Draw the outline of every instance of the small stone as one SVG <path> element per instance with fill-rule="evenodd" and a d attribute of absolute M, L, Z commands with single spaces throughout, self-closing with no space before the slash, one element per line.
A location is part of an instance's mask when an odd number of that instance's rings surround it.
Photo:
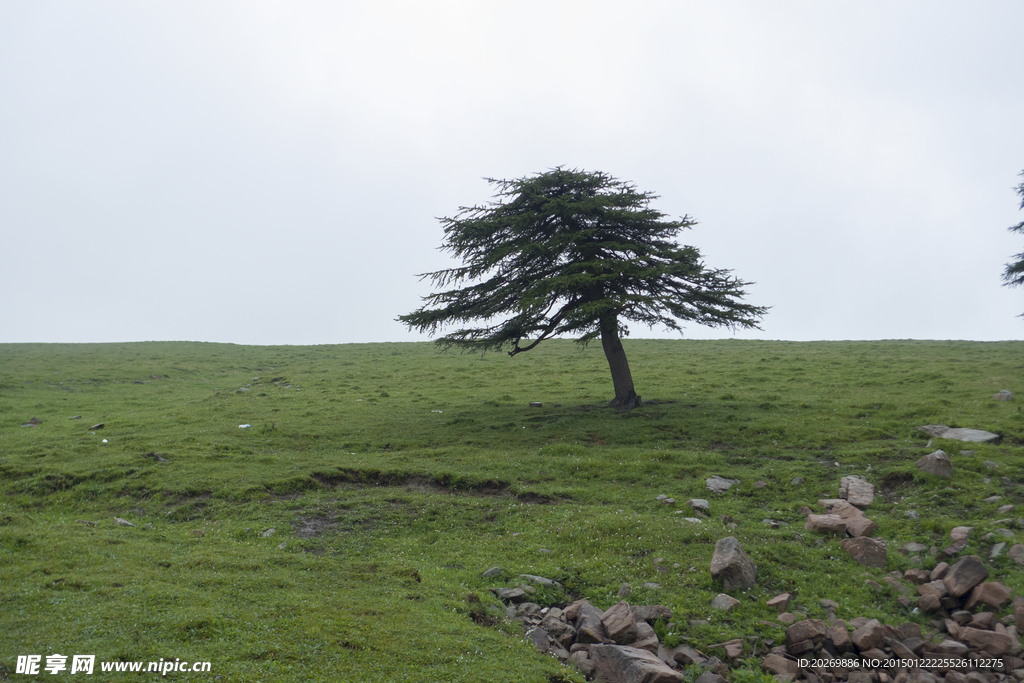
<path fill-rule="evenodd" d="M 498 566 L 494 566 L 483 572 L 482 575 L 483 578 L 494 578 L 500 576 L 502 573 L 502 569 Z"/>
<path fill-rule="evenodd" d="M 982 502 L 989 503 L 993 503 L 998 502 L 1003 498 L 999 495 L 992 495 L 982 500 Z"/>
<path fill-rule="evenodd" d="M 1007 390 L 1000 390 L 1000 391 L 990 397 L 994 400 L 1008 401 L 1013 399 L 1013 393 Z"/>
<path fill-rule="evenodd" d="M 952 541 L 956 541 L 968 537 L 970 531 L 973 530 L 973 527 L 965 526 L 959 526 L 953 528 L 950 532 L 950 537 Z"/>
<path fill-rule="evenodd" d="M 544 405 L 543 404 L 542 402 L 529 402 L 528 407 L 535 408 L 540 408 Z"/>
<path fill-rule="evenodd" d="M 785 611 L 790 599 L 790 593 L 784 593 L 775 596 L 767 601 L 766 605 L 780 614 Z"/>
<path fill-rule="evenodd" d="M 130 527 L 134 527 L 134 524 L 122 518 L 115 517 L 115 523 L 121 526 Z"/>
<path fill-rule="evenodd" d="M 262 537 L 266 538 L 271 536 L 275 534 L 276 532 L 276 528 L 271 527 L 266 530 L 262 533 Z"/>
<path fill-rule="evenodd" d="M 97 430 L 102 429 L 105 427 L 105 423 L 99 423 L 92 425 L 89 429 L 89 431 L 93 431 Z"/>
<path fill-rule="evenodd" d="M 1008 544 L 1005 542 L 1001 542 L 994 545 L 991 550 L 989 556 L 990 559 L 995 559 L 1002 555 L 1006 548 Z"/>
<path fill-rule="evenodd" d="M 997 510 L 997 514 L 1006 514 L 1013 511 L 1015 509 L 1015 505 L 1011 504 L 1007 504 L 1000 506 Z"/>
<path fill-rule="evenodd" d="M 735 599 L 728 595 L 723 593 L 720 593 L 712 600 L 710 604 L 712 608 L 721 610 L 728 611 L 740 604 L 740 601 Z"/>
<path fill-rule="evenodd" d="M 1024 544 L 1015 544 L 1009 549 L 1008 554 L 1011 560 L 1020 566 L 1024 566 Z M 1020 623 L 1024 624 L 1024 622 Z"/>
<path fill-rule="evenodd" d="M 800 486 L 805 483 L 805 478 L 800 476 L 792 478 L 790 485 L 795 486 Z"/>
<path fill-rule="evenodd" d="M 200 528 L 201 529 L 195 529 L 191 531 L 191 535 L 197 537 L 201 537 L 205 535 L 205 530 Z"/>
<path fill-rule="evenodd" d="M 617 592 L 617 597 L 624 599 L 629 597 L 631 593 L 632 589 L 630 583 L 622 583 L 619 588 Z"/>
<path fill-rule="evenodd" d="M 804 528 L 809 531 L 814 531 L 826 534 L 840 536 L 845 536 L 847 527 L 846 523 L 843 518 L 836 514 L 828 514 L 820 515 L 812 514 L 807 516 Z"/>
<path fill-rule="evenodd" d="M 777 620 L 785 624 L 790 625 L 800 620 L 799 616 L 793 613 L 787 612 L 782 612 L 777 616 Z"/>

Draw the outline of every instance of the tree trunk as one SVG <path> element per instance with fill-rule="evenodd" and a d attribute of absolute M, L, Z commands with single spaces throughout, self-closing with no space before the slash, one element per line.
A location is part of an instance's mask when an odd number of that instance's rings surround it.
<path fill-rule="evenodd" d="M 617 318 L 615 314 L 605 314 L 599 321 L 602 344 L 610 368 L 615 393 L 615 397 L 609 406 L 621 410 L 630 410 L 642 405 L 641 398 L 635 392 L 630 370 L 618 332 Z"/>

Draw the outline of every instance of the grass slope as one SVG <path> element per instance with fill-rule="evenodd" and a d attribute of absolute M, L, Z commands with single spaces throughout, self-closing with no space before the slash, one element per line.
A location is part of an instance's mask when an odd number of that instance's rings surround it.
<path fill-rule="evenodd" d="M 996 390 L 1024 391 L 1024 343 L 876 342 L 631 341 L 626 346 L 646 407 L 623 415 L 601 408 L 612 392 L 601 352 L 554 340 L 523 356 L 438 354 L 430 344 L 257 347 L 196 343 L 0 345 L 0 678 L 13 677 L 17 655 L 95 654 L 98 660 L 209 660 L 214 674 L 231 681 L 582 681 L 577 673 L 535 652 L 509 624 L 481 625 L 500 606 L 487 590 L 528 572 L 561 580 L 569 593 L 608 607 L 622 581 L 637 586 L 630 602 L 666 604 L 680 626 L 668 635 L 702 648 L 743 635 L 761 652 L 783 634 L 763 600 L 786 590 L 809 616 L 822 616 L 819 598 L 839 601 L 839 616 L 925 621 L 863 583 L 915 565 L 893 549 L 886 570 L 865 570 L 849 560 L 836 542 L 804 531 L 799 508 L 836 495 L 841 475 L 864 474 L 881 492 L 869 514 L 892 549 L 912 540 L 943 548 L 956 524 L 978 527 L 966 552 L 986 556 L 994 541 L 981 538 L 996 525 L 996 506 L 1022 502 L 1024 423 L 1019 401 L 992 401 Z M 735 612 L 711 614 L 707 603 L 718 591 L 707 571 L 715 542 L 735 534 L 759 568 L 758 583 Z M 930 423 L 981 428 L 1003 435 L 1002 444 L 969 447 L 940 441 L 954 461 L 955 477 L 943 481 L 915 470 L 928 439 L 914 427 Z M 1005 556 L 990 563 L 994 576 L 1024 594 L 1024 578 Z M 675 513 L 691 497 L 710 499 L 712 515 L 697 525 Z M 704 479 L 716 473 L 742 481 L 720 497 L 705 490 Z M 506 571 L 497 582 L 479 576 L 494 564 Z M 730 532 L 717 520 L 726 513 L 740 524 Z M 567 596 L 543 592 L 537 600 L 554 604 Z M 677 498 L 675 507 L 656 503 L 658 493 Z M 766 517 L 789 523 L 773 530 Z"/>

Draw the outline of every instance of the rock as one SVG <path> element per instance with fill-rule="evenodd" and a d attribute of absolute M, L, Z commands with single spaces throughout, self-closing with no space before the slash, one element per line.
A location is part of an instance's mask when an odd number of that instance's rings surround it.
<path fill-rule="evenodd" d="M 941 477 L 950 477 L 952 474 L 952 466 L 948 455 L 943 450 L 937 450 L 921 458 L 916 462 L 916 466 L 923 472 Z"/>
<path fill-rule="evenodd" d="M 689 666 L 706 662 L 708 658 L 704 655 L 690 646 L 685 644 L 681 644 L 667 652 L 673 657 L 674 661 L 684 666 Z"/>
<path fill-rule="evenodd" d="M 1009 601 L 1012 592 L 1010 588 L 998 582 L 984 582 L 977 585 L 972 589 L 969 597 L 964 606 L 964 610 L 973 610 L 978 604 L 983 604 L 993 608 L 999 610 Z"/>
<path fill-rule="evenodd" d="M 800 616 L 789 612 L 782 612 L 777 616 L 777 620 L 787 625 L 791 625 L 800 620 Z"/>
<path fill-rule="evenodd" d="M 635 648 L 647 650 L 657 656 L 659 645 L 659 640 L 653 628 L 646 622 L 642 621 L 637 623 L 637 639 L 628 645 Z"/>
<path fill-rule="evenodd" d="M 502 575 L 502 570 L 500 566 L 494 566 L 487 570 L 482 573 L 482 578 L 492 578 Z"/>
<path fill-rule="evenodd" d="M 1013 599 L 1012 605 L 1014 617 L 1018 630 L 1024 627 L 1024 596 L 1018 596 Z"/>
<path fill-rule="evenodd" d="M 1001 555 L 1005 551 L 1007 544 L 1006 542 L 1001 542 L 994 545 L 991 550 L 989 555 L 990 559 L 995 559 Z"/>
<path fill-rule="evenodd" d="M 805 526 L 805 530 L 818 532 L 845 537 L 847 528 L 846 522 L 838 514 L 828 514 L 820 515 L 812 514 L 807 516 Z"/>
<path fill-rule="evenodd" d="M 766 605 L 780 614 L 785 611 L 791 597 L 789 593 L 784 593 L 767 600 Z"/>
<path fill-rule="evenodd" d="M 706 486 L 708 490 L 717 493 L 723 493 L 729 489 L 732 486 L 739 483 L 739 480 L 725 478 L 718 475 L 714 475 L 706 480 Z"/>
<path fill-rule="evenodd" d="M 733 660 L 738 658 L 743 654 L 744 644 L 742 639 L 739 638 L 709 646 L 712 648 L 724 648 L 727 658 Z"/>
<path fill-rule="evenodd" d="M 1013 399 L 1013 395 L 1010 391 L 1006 390 L 1001 390 L 990 397 L 994 400 L 1008 401 Z"/>
<path fill-rule="evenodd" d="M 114 518 L 116 524 L 127 527 L 134 527 L 134 524 L 124 519 L 117 517 Z"/>
<path fill-rule="evenodd" d="M 853 645 L 845 624 L 842 620 L 838 620 L 826 630 L 826 637 L 831 643 L 837 653 L 853 652 Z"/>
<path fill-rule="evenodd" d="M 712 608 L 721 610 L 728 611 L 740 604 L 740 601 L 735 599 L 728 595 L 720 592 L 711 602 L 710 605 Z"/>
<path fill-rule="evenodd" d="M 551 643 L 549 635 L 545 629 L 539 627 L 532 630 L 530 637 L 531 642 L 539 652 L 546 653 L 550 648 Z"/>
<path fill-rule="evenodd" d="M 617 597 L 624 599 L 629 597 L 631 593 L 632 589 L 630 583 L 622 583 L 619 588 L 617 592 Z"/>
<path fill-rule="evenodd" d="M 874 487 L 863 477 L 856 475 L 851 475 L 842 477 L 839 492 L 839 497 L 845 499 L 853 505 L 862 509 L 867 507 L 874 501 Z"/>
<path fill-rule="evenodd" d="M 927 425 L 918 427 L 918 430 L 923 431 L 933 438 L 941 438 L 976 443 L 992 443 L 1000 440 L 1000 436 L 984 430 L 964 428 L 953 428 L 943 425 Z"/>
<path fill-rule="evenodd" d="M 709 513 L 710 509 L 710 505 L 708 501 L 704 499 L 690 499 L 689 502 L 690 507 L 699 512 Z"/>
<path fill-rule="evenodd" d="M 620 601 L 605 611 L 601 618 L 607 637 L 622 646 L 636 641 L 638 636 L 637 624 L 626 602 Z"/>
<path fill-rule="evenodd" d="M 606 640 L 606 636 L 602 620 L 602 612 L 598 609 L 588 602 L 584 602 L 579 607 L 578 614 L 575 625 L 578 633 L 577 642 L 582 643 L 602 643 Z"/>
<path fill-rule="evenodd" d="M 719 540 L 716 544 L 715 550 L 711 561 L 710 570 L 712 578 L 721 582 L 725 591 L 749 589 L 755 586 L 757 567 L 745 554 L 736 538 L 730 536 Z"/>
<path fill-rule="evenodd" d="M 199 537 L 203 537 L 205 534 L 205 530 L 201 528 L 197 529 L 195 529 L 191 531 L 191 535 L 194 536 Z"/>
<path fill-rule="evenodd" d="M 519 578 L 525 581 L 545 587 L 552 587 L 558 589 L 563 588 L 562 584 L 556 581 L 535 575 L 524 574 L 520 574 Z"/>
<path fill-rule="evenodd" d="M 887 560 L 886 548 L 880 541 L 867 537 L 857 537 L 842 541 L 842 548 L 858 563 L 867 567 L 884 568 Z"/>
<path fill-rule="evenodd" d="M 272 536 L 276 532 L 276 528 L 271 527 L 273 528 L 269 528 L 262 533 L 262 537 L 265 538 Z"/>
<path fill-rule="evenodd" d="M 869 536 L 877 529 L 877 524 L 866 517 L 860 509 L 843 499 L 826 499 L 817 501 L 820 505 L 824 505 L 828 510 L 830 514 L 838 514 L 846 524 L 846 530 L 849 535 L 854 537 Z"/>
<path fill-rule="evenodd" d="M 646 650 L 620 645 L 596 644 L 590 647 L 589 656 L 594 664 L 594 674 L 596 679 L 614 683 L 681 683 L 685 680 L 682 674 L 671 669 L 655 655 Z"/>
<path fill-rule="evenodd" d="M 819 619 L 805 619 L 795 623 L 787 628 L 785 634 L 785 638 L 787 647 L 806 641 L 809 641 L 815 644 L 819 643 L 825 637 L 828 627 L 825 622 Z"/>
<path fill-rule="evenodd" d="M 968 542 L 968 538 L 961 538 L 939 552 L 936 559 L 943 560 L 951 558 L 959 554 L 966 546 Z"/>
<path fill-rule="evenodd" d="M 499 599 L 505 602 L 520 603 L 527 601 L 527 592 L 521 588 L 498 588 L 496 589 L 491 589 Z"/>
<path fill-rule="evenodd" d="M 780 654 L 773 653 L 766 656 L 762 661 L 762 666 L 767 670 L 777 676 L 790 676 L 792 681 L 799 674 L 800 670 L 797 662 Z"/>
<path fill-rule="evenodd" d="M 949 534 L 952 541 L 956 541 L 968 537 L 970 531 L 973 530 L 973 527 L 965 526 L 957 526 L 952 529 Z"/>
<path fill-rule="evenodd" d="M 944 562 L 938 562 L 931 572 L 930 575 L 930 581 L 942 580 L 948 572 L 950 567 L 949 564 L 943 561 Z"/>
<path fill-rule="evenodd" d="M 93 431 L 97 430 L 102 429 L 105 427 L 105 423 L 100 423 L 92 425 L 89 429 L 89 431 Z"/>
<path fill-rule="evenodd" d="M 963 558 L 953 566 L 942 580 L 948 595 L 955 597 L 961 597 L 966 594 L 976 585 L 982 582 L 990 574 L 978 556 L 971 555 Z"/>
<path fill-rule="evenodd" d="M 1010 637 L 1006 634 L 993 631 L 965 627 L 960 630 L 960 639 L 972 648 L 984 651 L 993 656 L 999 656 L 1009 653 L 1012 643 Z"/>
<path fill-rule="evenodd" d="M 885 639 L 887 632 L 886 628 L 876 619 L 871 619 L 865 624 L 853 632 L 849 637 L 857 649 L 863 653 L 866 650 L 880 647 L 885 643 Z"/>

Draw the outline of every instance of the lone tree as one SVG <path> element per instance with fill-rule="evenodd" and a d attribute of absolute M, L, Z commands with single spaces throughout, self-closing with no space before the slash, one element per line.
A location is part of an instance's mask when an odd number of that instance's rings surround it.
<path fill-rule="evenodd" d="M 673 239 L 680 230 L 696 225 L 688 215 L 674 222 L 648 206 L 657 196 L 606 174 L 560 168 L 514 180 L 486 179 L 498 189 L 493 200 L 485 206 L 461 207 L 458 215 L 439 219 L 446 233 L 442 248 L 464 262 L 462 266 L 419 275 L 443 290 L 425 297 L 423 307 L 397 319 L 412 329 L 433 334 L 446 325 L 479 321 L 478 326 L 461 328 L 435 340 L 439 346 L 487 350 L 507 348 L 510 356 L 535 348 L 542 340 L 561 335 L 576 335 L 583 346 L 599 336 L 612 374 L 615 395 L 609 406 L 626 410 L 641 406 L 620 338 L 629 334 L 624 320 L 681 331 L 680 320 L 704 325 L 755 328 L 766 308 L 740 303 L 746 283 L 730 276 L 727 270 L 706 269 L 696 248 L 678 245 Z"/>
<path fill-rule="evenodd" d="M 1013 256 L 1018 260 L 1014 263 L 1007 264 L 1003 276 L 1005 286 L 1017 286 L 1024 285 L 1024 252 Z M 1021 198 L 1021 204 L 1020 208 L 1024 211 L 1024 181 L 1014 189 Z M 1024 221 L 1014 226 L 1010 226 L 1009 230 L 1024 235 Z M 1024 177 L 1024 170 L 1019 175 Z"/>

